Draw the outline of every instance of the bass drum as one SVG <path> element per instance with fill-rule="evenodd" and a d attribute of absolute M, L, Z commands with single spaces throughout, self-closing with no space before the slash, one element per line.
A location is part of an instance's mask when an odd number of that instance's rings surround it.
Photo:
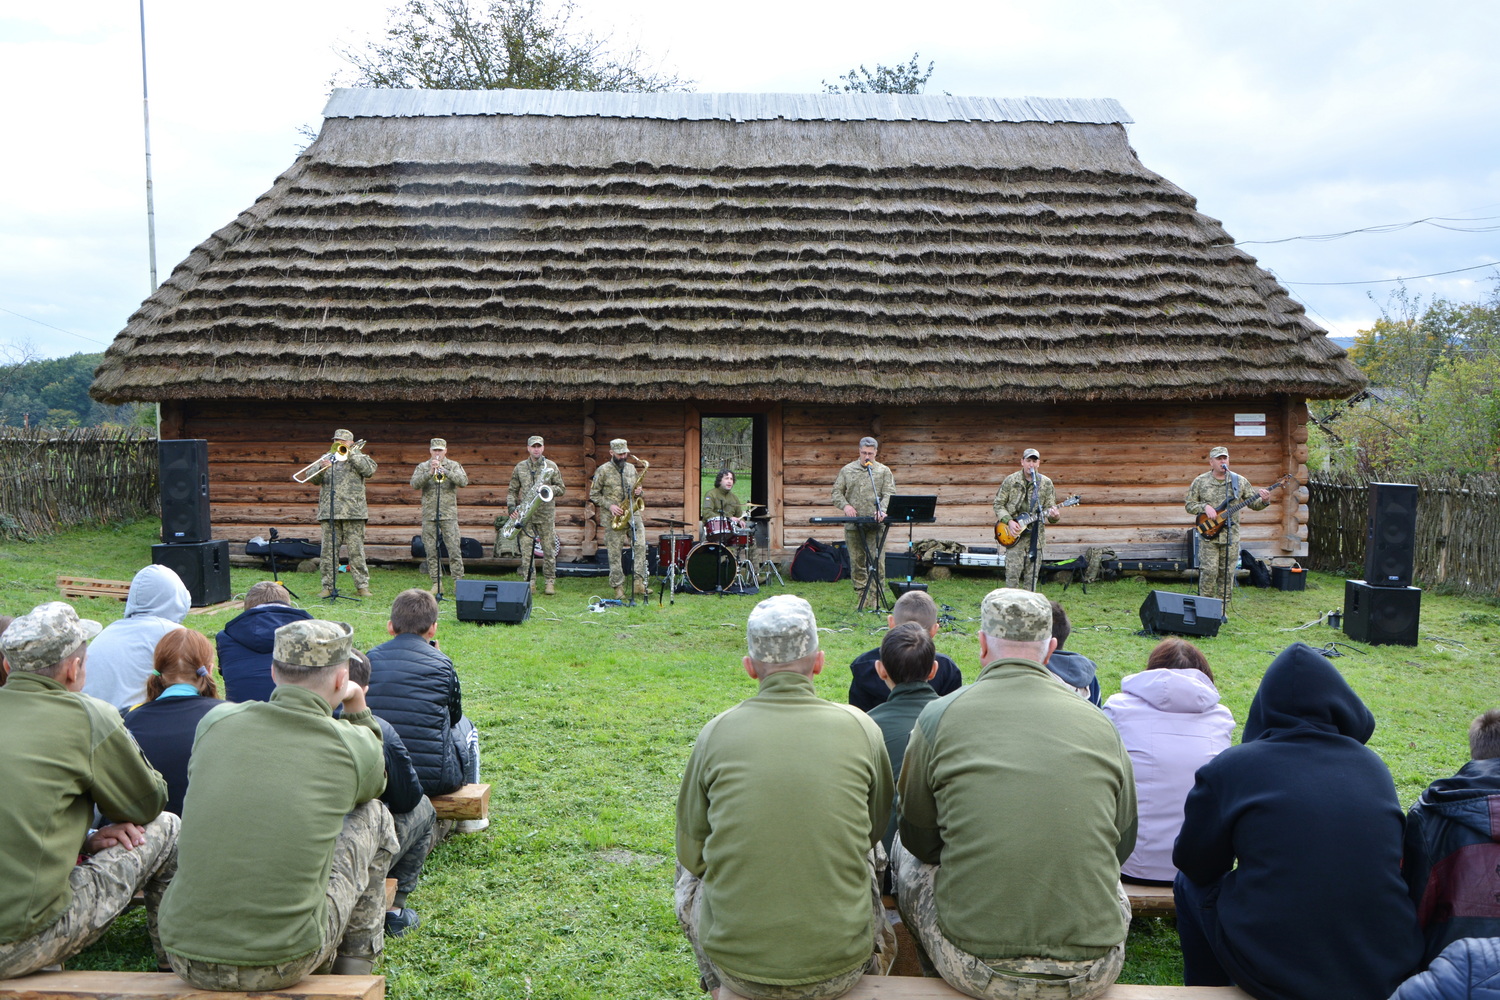
<path fill-rule="evenodd" d="M 695 546 L 688 554 L 685 565 L 686 591 L 697 593 L 712 593 L 730 587 L 734 582 L 736 574 L 736 559 L 731 549 L 715 542 L 704 542 Z"/>

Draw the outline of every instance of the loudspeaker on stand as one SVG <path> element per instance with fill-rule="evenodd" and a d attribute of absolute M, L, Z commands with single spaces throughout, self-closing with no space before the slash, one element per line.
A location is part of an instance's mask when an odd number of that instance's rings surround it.
<path fill-rule="evenodd" d="M 207 439 L 170 439 L 158 441 L 159 485 L 162 516 L 162 542 L 167 543 L 186 543 L 205 542 L 211 539 Z"/>

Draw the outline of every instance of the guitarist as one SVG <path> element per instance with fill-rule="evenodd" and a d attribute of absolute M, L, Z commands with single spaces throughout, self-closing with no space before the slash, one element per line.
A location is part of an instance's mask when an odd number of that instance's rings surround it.
<path fill-rule="evenodd" d="M 1060 520 L 1053 482 L 1038 471 L 1041 458 L 1036 448 L 1026 448 L 1023 453 L 1020 471 L 1012 473 L 1004 479 L 993 501 L 996 522 L 1009 522 L 1008 527 L 1016 539 L 1005 551 L 1006 587 L 1035 590 L 1045 538 L 1045 526 L 1040 517 L 1023 528 L 1015 519 L 1021 514 L 1041 512 L 1049 525 Z"/>
<path fill-rule="evenodd" d="M 1210 450 L 1208 460 L 1210 471 L 1195 477 L 1186 494 L 1185 509 L 1190 514 L 1216 518 L 1222 510 L 1237 502 L 1245 502 L 1249 509 L 1262 511 L 1268 504 L 1271 495 L 1268 490 L 1255 488 L 1243 477 L 1229 470 L 1229 454 L 1227 448 L 1220 446 Z M 1238 512 L 1213 538 L 1199 538 L 1199 596 L 1217 598 L 1223 602 L 1224 613 L 1227 618 L 1235 580 L 1235 571 L 1239 566 Z"/>

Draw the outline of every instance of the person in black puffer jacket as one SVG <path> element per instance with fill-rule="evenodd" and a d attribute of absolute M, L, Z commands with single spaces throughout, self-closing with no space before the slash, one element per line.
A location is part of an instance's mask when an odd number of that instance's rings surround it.
<path fill-rule="evenodd" d="M 395 727 L 410 754 L 426 795 L 441 795 L 479 779 L 478 732 L 463 714 L 460 682 L 452 661 L 435 646 L 438 612 L 436 599 L 426 590 L 412 589 L 401 592 L 393 603 L 388 629 L 393 638 L 367 652 L 373 670 L 366 700 L 373 713 Z"/>
<path fill-rule="evenodd" d="M 246 593 L 243 613 L 230 620 L 215 637 L 219 663 L 219 672 L 224 681 L 226 699 L 233 702 L 268 701 L 275 684 L 271 676 L 271 662 L 275 630 L 293 621 L 311 619 L 310 613 L 290 605 L 292 597 L 285 587 L 272 581 L 263 581 L 252 586 Z"/>

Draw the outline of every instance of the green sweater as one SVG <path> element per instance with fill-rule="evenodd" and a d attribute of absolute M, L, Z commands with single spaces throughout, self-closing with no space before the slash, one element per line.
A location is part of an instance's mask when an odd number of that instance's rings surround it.
<path fill-rule="evenodd" d="M 147 762 L 112 705 L 86 695 L 73 693 L 53 678 L 15 670 L 0 691 L 0 851 L 0 944 L 28 938 L 55 921 L 71 901 L 69 876 L 84 845 L 95 804 L 109 820 L 145 824 L 156 818 L 167 801 L 166 781 Z"/>
<path fill-rule="evenodd" d="M 678 862 L 703 880 L 699 940 L 707 956 L 723 971 L 748 981 L 780 985 L 806 984 L 846 973 L 869 960 L 873 942 L 871 882 L 865 856 L 885 829 L 892 796 L 892 777 L 879 728 L 859 710 L 818 699 L 811 678 L 783 670 L 761 680 L 759 693 L 710 721 L 699 734 L 683 778 L 677 807 L 676 844 Z"/>
<path fill-rule="evenodd" d="M 379 724 L 368 710 L 334 720 L 331 707 L 318 693 L 283 684 L 274 690 L 269 701 L 225 705 L 207 714 L 197 726 L 178 852 L 178 872 L 165 894 L 159 919 L 162 944 L 168 952 L 196 960 L 242 966 L 264 966 L 291 962 L 321 947 L 326 925 L 326 896 L 334 847 L 346 814 L 359 804 L 381 794 L 385 777 Z"/>
<path fill-rule="evenodd" d="M 1112 723 L 1095 707 L 1066 688 L 1043 665 L 1020 659 L 1000 659 L 985 668 L 976 682 L 925 707 L 907 746 L 899 788 L 899 831 L 903 845 L 922 862 L 941 865 L 935 880 L 935 905 L 940 931 L 957 947 L 984 960 L 1043 956 L 1072 961 L 1096 959 L 1125 938 L 1128 925 L 1116 897 L 1120 866 L 1134 848 L 1138 815 L 1131 762 Z"/>

